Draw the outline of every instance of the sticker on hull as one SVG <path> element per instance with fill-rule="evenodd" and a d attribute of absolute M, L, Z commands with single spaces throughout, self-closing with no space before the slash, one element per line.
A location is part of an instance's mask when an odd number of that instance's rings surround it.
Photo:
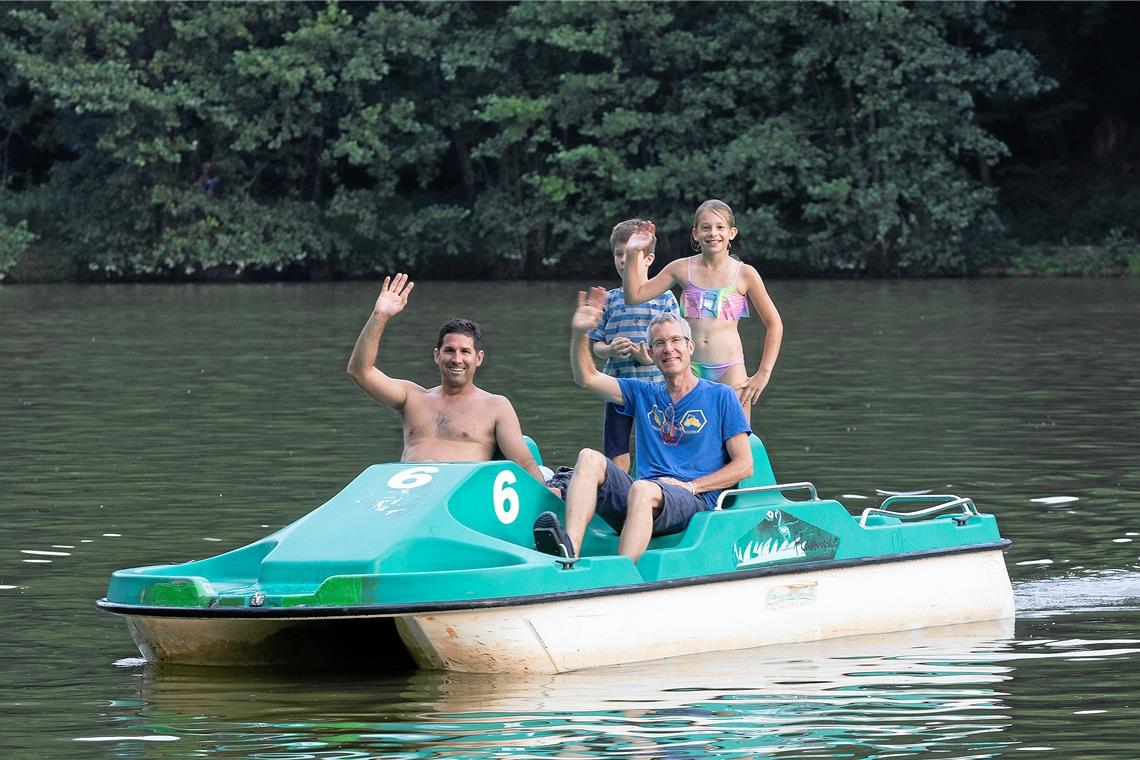
<path fill-rule="evenodd" d="M 835 536 L 803 520 L 779 510 L 769 510 L 761 521 L 734 543 L 734 554 L 738 568 L 769 564 L 833 559 L 839 543 Z"/>

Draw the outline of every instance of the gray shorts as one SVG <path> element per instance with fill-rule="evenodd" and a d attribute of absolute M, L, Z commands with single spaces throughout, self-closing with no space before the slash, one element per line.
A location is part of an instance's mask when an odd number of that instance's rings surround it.
<path fill-rule="evenodd" d="M 680 532 L 686 527 L 694 514 L 708 509 L 708 505 L 703 498 L 697 497 L 684 487 L 652 480 L 663 492 L 663 505 L 653 524 L 653 536 Z M 605 480 L 598 488 L 596 513 L 619 533 L 624 525 L 627 509 L 628 493 L 634 481 L 630 476 L 608 459 Z"/>

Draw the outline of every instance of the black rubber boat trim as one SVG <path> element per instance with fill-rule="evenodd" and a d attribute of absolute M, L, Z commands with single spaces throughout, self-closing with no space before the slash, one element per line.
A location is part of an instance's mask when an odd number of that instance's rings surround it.
<path fill-rule="evenodd" d="M 881 557 L 818 561 L 651 582 L 621 586 L 560 592 L 551 594 L 484 599 L 406 604 L 355 605 L 351 606 L 238 607 L 186 608 L 120 604 L 101 599 L 96 601 L 97 608 L 108 613 L 132 616 L 153 617 L 297 619 L 339 617 L 380 617 L 518 606 L 567 600 L 630 594 L 715 583 L 738 581 L 767 576 L 800 574 L 818 571 L 908 561 L 939 556 L 1008 549 L 1013 544 L 1009 538 L 992 543 L 910 552 Z"/>

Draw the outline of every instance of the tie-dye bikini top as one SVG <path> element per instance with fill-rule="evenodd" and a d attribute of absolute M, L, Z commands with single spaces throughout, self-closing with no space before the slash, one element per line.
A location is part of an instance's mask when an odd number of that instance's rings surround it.
<path fill-rule="evenodd" d="M 702 288 L 693 284 L 691 275 L 692 257 L 689 258 L 689 282 L 683 287 L 680 308 L 682 316 L 686 318 L 704 318 L 734 320 L 750 317 L 747 298 L 737 291 L 736 284 L 743 261 L 739 262 L 730 284 L 721 288 Z"/>

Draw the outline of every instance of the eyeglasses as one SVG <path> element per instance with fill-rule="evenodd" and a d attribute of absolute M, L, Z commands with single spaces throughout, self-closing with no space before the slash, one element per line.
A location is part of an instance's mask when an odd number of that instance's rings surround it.
<path fill-rule="evenodd" d="M 683 336 L 674 336 L 667 339 L 656 339 L 651 344 L 651 348 L 654 350 L 659 350 L 663 348 L 667 345 L 674 348 L 679 348 L 685 344 L 689 339 Z"/>

